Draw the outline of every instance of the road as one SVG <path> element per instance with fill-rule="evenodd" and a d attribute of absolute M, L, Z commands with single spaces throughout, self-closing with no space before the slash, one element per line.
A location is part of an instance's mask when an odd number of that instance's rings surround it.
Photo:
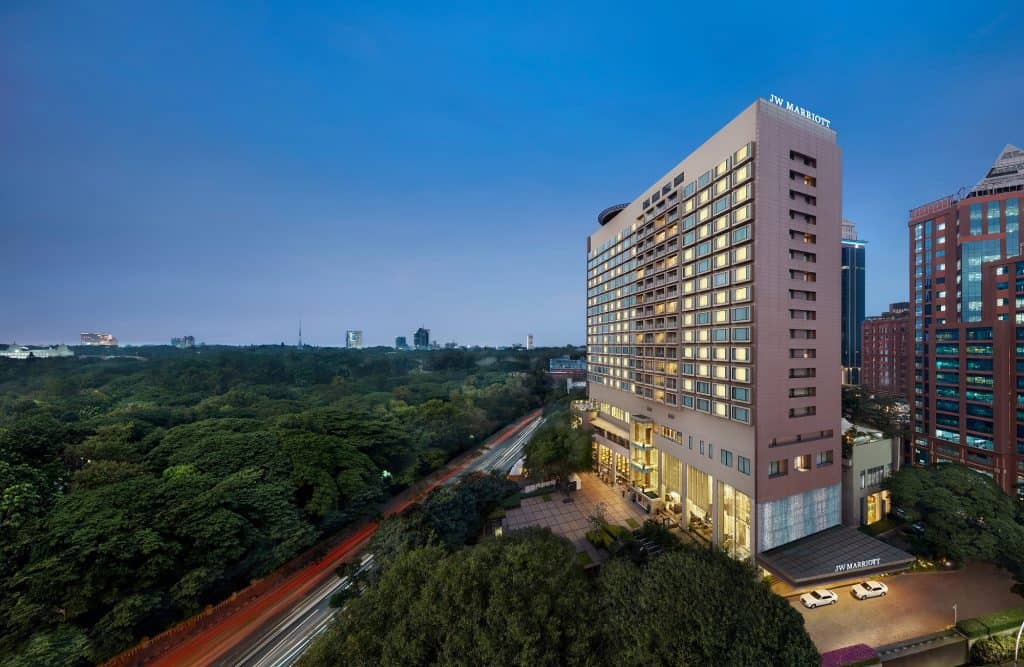
<path fill-rule="evenodd" d="M 331 596 L 348 587 L 349 581 L 332 575 L 300 599 L 291 607 L 264 624 L 248 638 L 243 640 L 213 663 L 218 666 L 263 667 L 284 667 L 295 663 L 316 637 L 326 629 L 335 611 L 330 605 Z M 538 417 L 519 429 L 494 442 L 483 449 L 481 454 L 442 483 L 446 485 L 455 483 L 459 477 L 470 473 L 495 471 L 506 473 L 522 455 L 526 445 L 538 427 L 544 422 L 544 418 Z M 372 554 L 362 556 L 361 570 L 372 566 Z M 350 559 L 357 554 L 365 545 L 365 541 L 346 555 Z"/>

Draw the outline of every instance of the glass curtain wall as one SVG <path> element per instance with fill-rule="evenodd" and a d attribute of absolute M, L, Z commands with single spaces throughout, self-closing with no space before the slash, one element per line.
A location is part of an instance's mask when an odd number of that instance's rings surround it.
<path fill-rule="evenodd" d="M 718 495 L 719 545 L 731 556 L 742 560 L 750 557 L 751 537 L 751 500 L 749 496 L 737 490 L 729 484 L 719 483 Z"/>

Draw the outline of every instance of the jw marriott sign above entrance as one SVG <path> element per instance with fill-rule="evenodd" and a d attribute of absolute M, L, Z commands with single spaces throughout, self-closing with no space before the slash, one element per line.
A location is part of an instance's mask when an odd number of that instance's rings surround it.
<path fill-rule="evenodd" d="M 826 118 L 776 95 L 772 94 L 769 97 L 769 102 L 802 116 L 821 126 L 831 129 L 831 120 Z"/>

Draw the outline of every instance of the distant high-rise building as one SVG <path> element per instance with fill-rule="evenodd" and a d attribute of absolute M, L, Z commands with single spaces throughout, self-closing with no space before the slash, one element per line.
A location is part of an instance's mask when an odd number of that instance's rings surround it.
<path fill-rule="evenodd" d="M 912 464 L 924 466 L 958 462 L 990 477 L 1007 492 L 1024 496 L 1024 410 L 1024 368 L 1019 351 L 1024 345 L 1024 300 L 1015 295 L 1024 293 L 1024 257 L 1021 253 L 1020 215 L 1024 192 L 1024 150 L 1007 144 L 981 180 L 964 196 L 946 196 L 908 212 L 910 309 L 914 332 L 907 348 L 914 375 L 911 388 L 912 448 L 910 455 Z"/>
<path fill-rule="evenodd" d="M 171 345 L 177 348 L 184 349 L 194 348 L 195 344 L 195 340 L 193 336 L 189 335 L 189 336 L 177 337 L 171 338 Z"/>
<path fill-rule="evenodd" d="M 878 316 L 865 318 L 862 327 L 862 355 L 861 384 L 871 393 L 905 399 L 907 394 L 909 369 L 908 356 L 908 344 L 910 333 L 910 320 L 907 302 L 898 302 L 890 305 L 889 311 Z"/>
<path fill-rule="evenodd" d="M 408 349 L 407 340 L 405 336 L 400 336 L 395 338 L 395 348 L 399 350 L 404 350 Z"/>
<path fill-rule="evenodd" d="M 842 380 L 844 384 L 859 384 L 862 359 L 862 350 L 861 329 L 865 314 L 865 242 L 857 239 L 854 223 L 845 219 L 842 224 L 841 255 L 841 362 L 843 369 L 843 376 Z"/>
<path fill-rule="evenodd" d="M 118 346 L 118 339 L 109 333 L 99 332 L 88 333 L 84 332 L 80 334 L 80 341 L 82 345 L 93 346 L 109 346 L 114 347 Z"/>
<path fill-rule="evenodd" d="M 420 327 L 414 334 L 414 345 L 416 349 L 423 350 L 430 349 L 430 330 Z"/>
<path fill-rule="evenodd" d="M 363 344 L 363 332 L 360 330 L 346 330 L 346 348 L 351 349 L 361 349 Z"/>
<path fill-rule="evenodd" d="M 534 338 L 533 334 L 528 334 L 526 340 L 526 349 L 531 351 L 534 347 Z"/>

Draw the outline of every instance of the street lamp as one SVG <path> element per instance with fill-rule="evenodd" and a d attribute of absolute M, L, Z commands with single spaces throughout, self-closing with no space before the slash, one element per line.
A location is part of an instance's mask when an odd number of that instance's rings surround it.
<path fill-rule="evenodd" d="M 957 604 L 953 604 L 954 617 L 954 621 L 953 626 L 955 627 L 957 624 L 957 612 L 958 612 L 957 608 Z"/>
<path fill-rule="evenodd" d="M 1017 663 L 1022 633 L 1024 633 L 1024 622 L 1022 622 L 1021 626 L 1017 634 L 1015 643 L 1014 660 L 1014 667 L 1017 667 Z"/>

